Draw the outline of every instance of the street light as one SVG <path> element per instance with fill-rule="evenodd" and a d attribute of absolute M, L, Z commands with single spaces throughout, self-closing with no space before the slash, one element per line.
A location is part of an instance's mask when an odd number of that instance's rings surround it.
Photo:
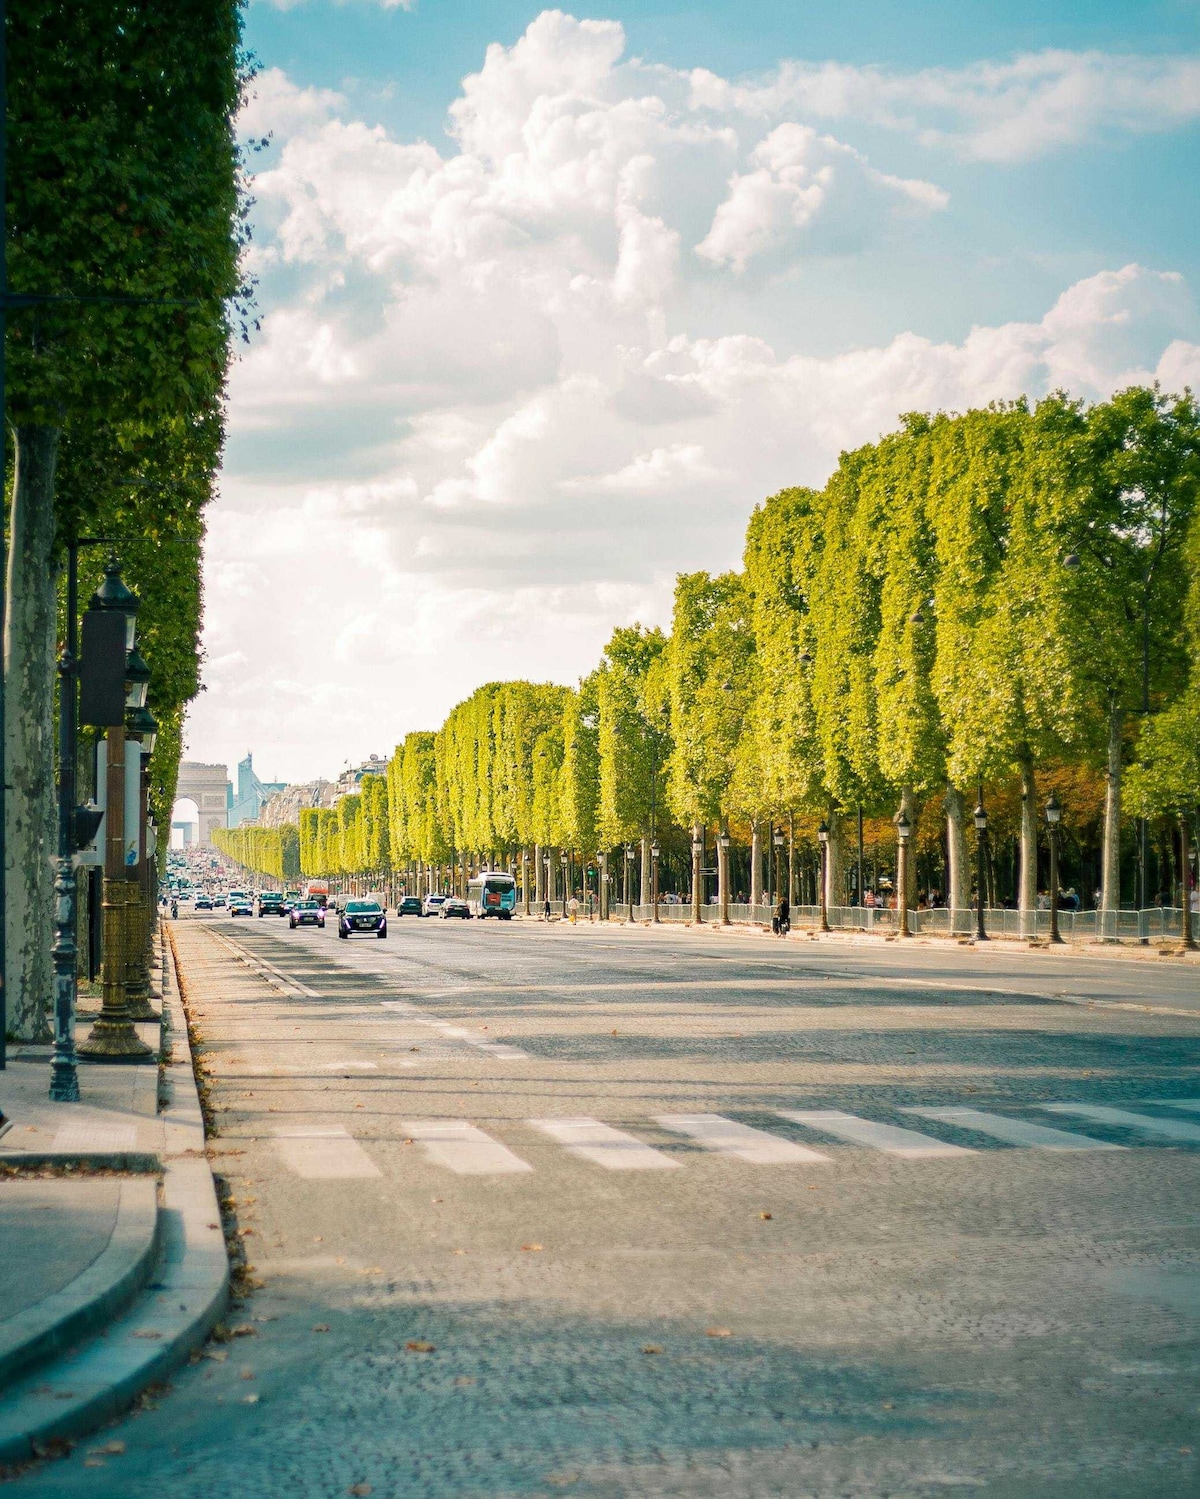
<path fill-rule="evenodd" d="M 624 846 L 625 864 L 625 891 L 628 923 L 633 925 L 634 919 L 633 884 L 633 863 L 636 857 L 636 852 L 633 846 L 628 843 Z"/>
<path fill-rule="evenodd" d="M 781 827 L 776 827 L 772 833 L 772 842 L 775 852 L 775 879 L 774 904 L 778 906 L 781 898 L 782 876 L 782 853 L 785 843 L 785 835 Z"/>
<path fill-rule="evenodd" d="M 136 845 L 137 857 L 135 863 L 126 865 L 127 943 L 127 1001 L 130 1017 L 135 1021 L 157 1021 L 161 1018 L 150 1003 L 151 892 L 149 882 L 149 853 L 147 839 L 148 803 L 148 762 L 156 740 L 158 723 L 145 704 L 126 710 L 126 729 L 130 745 L 139 745 L 137 776 L 127 777 L 127 788 L 135 798 L 132 814 L 136 819 L 137 837 L 126 841 Z M 126 817 L 131 814 L 127 800 Z"/>
<path fill-rule="evenodd" d="M 129 1008 L 126 975 L 130 936 L 126 868 L 127 815 L 138 815 L 126 805 L 126 725 L 111 722 L 106 730 L 107 749 L 105 815 L 105 850 L 102 913 L 103 956 L 102 961 L 103 1005 L 87 1039 L 77 1049 L 79 1055 L 95 1061 L 152 1061 L 154 1053 L 135 1033 Z M 144 705 L 144 687 L 149 675 L 139 655 L 134 659 L 136 618 L 141 602 L 123 583 L 115 557 L 109 557 L 103 581 L 90 602 L 89 609 L 124 619 L 127 675 L 132 665 L 135 675 L 126 677 L 126 702 L 135 708 Z"/>
<path fill-rule="evenodd" d="M 988 822 L 982 799 L 982 785 L 973 815 L 977 838 L 977 922 L 976 941 L 988 941 L 985 925 L 986 842 Z"/>
<path fill-rule="evenodd" d="M 656 838 L 650 843 L 653 920 L 656 924 L 660 922 L 659 909 L 659 868 L 660 846 Z"/>
<path fill-rule="evenodd" d="M 819 883 L 820 931 L 830 932 L 827 907 L 827 874 L 828 848 L 830 832 L 828 824 L 823 818 L 818 828 L 818 836 L 820 851 L 820 876 Z"/>
<path fill-rule="evenodd" d="M 144 709 L 146 705 L 151 674 L 150 669 L 135 646 L 128 650 L 125 668 L 126 696 L 126 707 L 133 709 Z"/>
<path fill-rule="evenodd" d="M 727 830 L 723 829 L 718 835 L 717 841 L 719 850 L 720 917 L 721 925 L 726 926 L 730 925 L 729 908 L 729 865 L 728 856 L 731 840 Z"/>
<path fill-rule="evenodd" d="M 911 935 L 909 924 L 908 903 L 908 849 L 912 828 L 911 823 L 902 809 L 896 823 L 899 844 L 898 871 L 898 898 L 900 919 L 899 932 L 900 937 L 907 937 Z"/>
<path fill-rule="evenodd" d="M 1058 831 L 1062 816 L 1061 807 L 1053 791 L 1046 804 L 1045 814 L 1048 827 L 1050 858 L 1050 930 L 1049 941 L 1053 944 L 1061 944 L 1063 940 L 1059 931 L 1058 912 L 1059 879 L 1058 868 Z"/>
<path fill-rule="evenodd" d="M 693 830 L 691 846 L 692 862 L 692 916 L 694 924 L 701 924 L 701 898 L 702 864 L 704 845 L 702 829 L 697 826 Z"/>

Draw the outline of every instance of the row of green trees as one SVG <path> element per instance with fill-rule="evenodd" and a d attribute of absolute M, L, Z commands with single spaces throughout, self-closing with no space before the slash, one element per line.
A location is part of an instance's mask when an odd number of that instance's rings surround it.
<path fill-rule="evenodd" d="M 293 824 L 272 828 L 250 825 L 226 829 L 213 829 L 213 842 L 222 853 L 242 866 L 279 881 L 298 881 L 301 875 L 298 830 Z"/>
<path fill-rule="evenodd" d="M 761 856 L 770 824 L 829 822 L 828 899 L 843 901 L 847 814 L 908 818 L 945 847 L 951 905 L 967 904 L 971 874 L 965 825 L 981 784 L 994 801 L 1015 808 L 1021 907 L 1035 905 L 1040 804 L 1048 785 L 1099 786 L 1102 905 L 1119 906 L 1122 807 L 1143 816 L 1193 814 L 1200 797 L 1200 418 L 1194 399 L 1136 387 L 1090 409 L 1061 395 L 953 415 L 908 416 L 899 431 L 843 457 L 823 490 L 787 489 L 761 504 L 750 520 L 742 572 L 678 577 L 671 634 L 635 626 L 616 630 L 596 668 L 573 689 L 518 681 L 486 684 L 453 709 L 439 731 L 409 733 L 381 776 L 328 812 L 308 813 L 300 832 L 300 865 L 308 874 L 368 872 L 510 857 L 519 849 L 565 848 L 587 853 L 654 836 L 685 845 L 690 828 L 728 829 Z M 760 896 L 762 857 L 749 866 L 753 898 Z"/>
<path fill-rule="evenodd" d="M 212 492 L 223 440 L 222 402 L 231 331 L 248 316 L 238 254 L 246 236 L 246 202 L 233 123 L 248 73 L 240 49 L 240 0 L 172 0 L 170 6 L 117 0 L 10 0 L 5 13 L 8 78 L 5 248 L 9 291 L 6 410 L 13 468 L 9 507 L 10 560 L 5 631 L 10 795 L 5 829 L 9 868 L 6 977 L 10 1027 L 21 1037 L 43 1036 L 51 989 L 51 862 L 55 772 L 54 705 L 56 643 L 65 633 L 62 563 L 67 538 L 103 537 L 119 557 L 125 580 L 142 596 L 138 644 L 152 670 L 149 702 L 161 729 L 150 765 L 151 805 L 161 828 L 169 827 L 180 754 L 184 707 L 197 690 L 202 512 Z M 88 545 L 82 553 L 81 598 L 100 577 L 105 549 Z"/>

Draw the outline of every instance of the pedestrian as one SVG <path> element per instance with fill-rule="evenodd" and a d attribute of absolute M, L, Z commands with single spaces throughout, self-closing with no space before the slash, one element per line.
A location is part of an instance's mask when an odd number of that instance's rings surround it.
<path fill-rule="evenodd" d="M 790 929 L 790 904 L 786 895 L 780 898 L 773 918 L 772 929 L 777 935 L 786 936 Z"/>
<path fill-rule="evenodd" d="M 574 926 L 577 922 L 579 907 L 579 901 L 576 895 L 573 894 L 569 902 L 570 923 Z"/>
<path fill-rule="evenodd" d="M 548 897 L 544 900 L 543 916 L 543 920 L 548 923 L 551 919 L 551 903 Z"/>

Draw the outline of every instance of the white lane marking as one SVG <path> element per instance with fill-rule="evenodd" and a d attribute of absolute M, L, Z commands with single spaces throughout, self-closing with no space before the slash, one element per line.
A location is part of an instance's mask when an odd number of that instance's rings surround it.
<path fill-rule="evenodd" d="M 518 1047 L 485 1039 L 466 1029 L 428 1015 L 409 1002 L 395 1000 L 380 1002 L 382 1008 L 438 1033 L 445 1041 L 460 1042 L 482 1053 L 500 1060 L 528 1060 L 528 1054 Z"/>
<path fill-rule="evenodd" d="M 655 1122 L 667 1129 L 687 1136 L 707 1149 L 758 1165 L 823 1162 L 831 1158 L 810 1148 L 716 1114 L 702 1113 L 698 1114 L 655 1116 Z"/>
<path fill-rule="evenodd" d="M 909 1107 L 901 1111 L 960 1126 L 985 1134 L 1017 1146 L 1067 1151 L 1110 1150 L 1124 1148 L 1086 1136 L 1008 1117 L 960 1107 L 926 1108 Z"/>
<path fill-rule="evenodd" d="M 420 1142 L 430 1160 L 459 1174 L 474 1175 L 509 1174 L 532 1171 L 532 1167 L 506 1147 L 466 1121 L 443 1120 L 402 1122 L 401 1127 L 409 1136 Z"/>
<path fill-rule="evenodd" d="M 918 1132 L 863 1119 L 837 1110 L 808 1111 L 792 1110 L 776 1110 L 780 1116 L 824 1133 L 891 1154 L 907 1158 L 926 1158 L 956 1156 L 975 1153 L 965 1147 L 949 1144 Z"/>
<path fill-rule="evenodd" d="M 570 1153 L 598 1164 L 609 1170 L 675 1169 L 681 1164 L 628 1134 L 589 1117 L 528 1120 L 528 1124 L 561 1143 Z"/>
<path fill-rule="evenodd" d="M 92 1153 L 132 1150 L 137 1146 L 137 1126 L 133 1125 L 76 1121 L 61 1126 L 55 1134 L 52 1147 L 56 1151 L 76 1151 Z"/>
<path fill-rule="evenodd" d="M 358 1143 L 345 1129 L 339 1127 L 281 1126 L 275 1130 L 275 1143 L 286 1165 L 298 1176 L 308 1179 L 366 1178 L 379 1177 L 383 1174 Z"/>
<path fill-rule="evenodd" d="M 292 997 L 320 998 L 318 993 L 251 952 L 223 933 L 213 930 L 212 935 L 216 936 L 238 959 L 271 986 Z"/>
<path fill-rule="evenodd" d="M 1064 1103 L 1040 1104 L 1043 1109 L 1058 1113 L 1073 1114 L 1100 1122 L 1138 1130 L 1182 1142 L 1200 1143 L 1200 1126 L 1173 1119 L 1155 1117 L 1107 1106 Z"/>
<path fill-rule="evenodd" d="M 1200 1112 L 1200 1099 L 1154 1099 L 1141 1101 L 1146 1103 L 1194 1112 Z"/>

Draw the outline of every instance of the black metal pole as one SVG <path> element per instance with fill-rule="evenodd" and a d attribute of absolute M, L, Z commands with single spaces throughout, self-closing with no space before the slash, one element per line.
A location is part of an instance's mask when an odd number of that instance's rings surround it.
<path fill-rule="evenodd" d="M 78 566 L 77 544 L 73 537 L 68 544 L 66 645 L 58 661 L 59 689 L 59 743 L 58 842 L 55 880 L 54 1001 L 54 1046 L 49 1096 L 56 1101 L 78 1101 L 80 1096 L 74 1042 L 77 972 L 77 881 L 73 858 L 73 822 L 76 793 L 77 570 Z"/>
<path fill-rule="evenodd" d="M 7 445 L 5 365 L 7 297 L 6 148 L 6 85 L 7 63 L 6 0 L 0 0 L 0 1071 L 6 1067 L 7 1009 L 7 939 L 6 904 L 7 813 L 8 768 L 5 702 L 5 667 L 2 642 L 6 639 L 7 605 L 7 517 L 3 512 L 4 498 L 7 494 Z M 0 1112 L 0 1126 L 5 1121 Z"/>
<path fill-rule="evenodd" d="M 1061 944 L 1063 940 L 1059 931 L 1058 908 L 1059 881 L 1058 860 L 1058 830 L 1056 825 L 1052 824 L 1049 829 L 1050 881 L 1050 929 L 1049 940 L 1051 944 Z"/>

